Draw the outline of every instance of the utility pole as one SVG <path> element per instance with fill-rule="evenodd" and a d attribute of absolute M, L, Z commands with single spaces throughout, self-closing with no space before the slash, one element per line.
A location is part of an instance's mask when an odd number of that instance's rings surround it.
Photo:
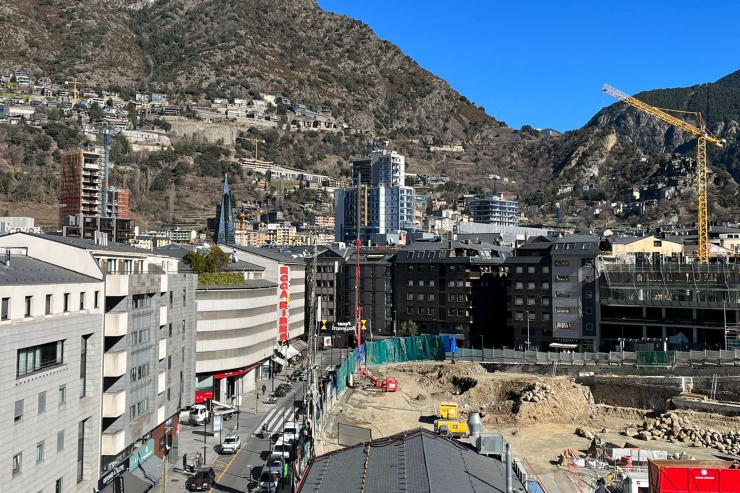
<path fill-rule="evenodd" d="M 312 257 L 311 262 L 307 272 L 308 296 L 309 310 L 308 333 L 308 356 L 307 360 L 310 367 L 310 371 L 309 375 L 310 381 L 309 389 L 310 395 L 311 414 L 312 418 L 311 423 L 311 429 L 312 445 L 310 455 L 315 457 L 316 429 L 316 414 L 317 410 L 316 403 L 317 396 L 316 353 L 316 349 L 317 337 L 316 336 L 317 322 L 320 318 L 320 313 L 317 313 L 317 297 L 316 293 L 317 279 L 317 270 L 318 240 L 315 231 L 309 236 L 309 242 L 313 242 Z"/>

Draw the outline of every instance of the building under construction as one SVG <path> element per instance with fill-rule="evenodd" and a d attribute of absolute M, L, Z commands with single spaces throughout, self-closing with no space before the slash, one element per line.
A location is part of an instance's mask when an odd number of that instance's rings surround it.
<path fill-rule="evenodd" d="M 107 210 L 103 211 L 104 154 L 91 146 L 62 153 L 60 163 L 59 208 L 58 227 L 71 236 L 87 238 L 92 237 L 93 231 L 107 232 L 110 241 L 124 241 L 133 236 L 133 222 L 129 220 L 130 209 L 129 207 L 130 195 L 128 191 L 112 187 L 107 189 Z M 120 223 L 109 219 L 127 220 Z"/>
<path fill-rule="evenodd" d="M 608 263 L 599 261 L 600 283 L 600 335 L 605 349 L 614 349 L 623 340 L 649 339 L 666 340 L 672 349 L 720 349 L 731 348 L 737 344 L 738 328 L 740 320 L 740 265 L 727 263 L 698 264 L 650 258 L 642 262 Z"/>

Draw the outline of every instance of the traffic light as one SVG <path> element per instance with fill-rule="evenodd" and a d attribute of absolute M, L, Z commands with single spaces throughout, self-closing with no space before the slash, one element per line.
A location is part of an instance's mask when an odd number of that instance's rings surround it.
<path fill-rule="evenodd" d="M 321 330 L 327 330 L 327 325 L 326 327 L 327 320 L 323 319 L 325 320 L 321 320 Z"/>
<path fill-rule="evenodd" d="M 362 321 L 361 319 L 361 330 L 366 330 L 366 324 L 367 320 L 363 319 Z"/>

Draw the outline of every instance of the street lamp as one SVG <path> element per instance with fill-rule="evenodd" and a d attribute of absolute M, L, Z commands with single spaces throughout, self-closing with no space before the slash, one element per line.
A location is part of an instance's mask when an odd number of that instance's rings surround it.
<path fill-rule="evenodd" d="M 531 350 L 530 349 L 530 325 L 529 321 L 530 321 L 529 315 L 530 311 L 526 311 L 525 313 L 527 325 L 527 351 Z"/>
<path fill-rule="evenodd" d="M 481 341 L 481 361 L 484 361 L 484 335 L 480 335 Z"/>

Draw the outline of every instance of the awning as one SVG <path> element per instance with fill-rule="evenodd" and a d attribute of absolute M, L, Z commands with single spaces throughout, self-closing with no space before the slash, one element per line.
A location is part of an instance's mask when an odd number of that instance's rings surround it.
<path fill-rule="evenodd" d="M 282 366 L 286 366 L 287 365 L 285 360 L 279 357 L 275 356 L 273 356 L 272 360 Z"/>
<path fill-rule="evenodd" d="M 138 467 L 130 472 L 135 476 L 140 479 L 151 484 L 153 484 L 157 482 L 161 476 L 162 468 L 162 460 L 155 455 L 153 454 L 144 461 L 145 462 L 140 463 Z"/>
<path fill-rule="evenodd" d="M 125 493 L 144 493 L 149 492 L 152 487 L 153 486 L 137 477 L 129 471 L 125 471 L 121 476 L 123 477 Z M 98 493 L 114 493 L 114 485 L 111 483 Z"/>
<path fill-rule="evenodd" d="M 290 345 L 286 345 L 288 346 L 282 347 L 277 351 L 287 359 L 289 359 L 300 354 L 299 351 Z"/>
<path fill-rule="evenodd" d="M 214 379 L 221 379 L 234 376 L 242 375 L 247 373 L 253 369 L 261 365 L 257 363 L 241 369 L 240 369 L 227 372 L 219 373 L 213 375 Z"/>
<path fill-rule="evenodd" d="M 578 345 L 576 344 L 555 343 L 550 343 L 548 347 L 555 348 L 574 349 L 578 348 Z"/>
<path fill-rule="evenodd" d="M 291 344 L 299 353 L 304 351 L 308 348 L 308 344 L 304 341 L 300 340 L 294 340 L 296 341 L 291 341 Z"/>

